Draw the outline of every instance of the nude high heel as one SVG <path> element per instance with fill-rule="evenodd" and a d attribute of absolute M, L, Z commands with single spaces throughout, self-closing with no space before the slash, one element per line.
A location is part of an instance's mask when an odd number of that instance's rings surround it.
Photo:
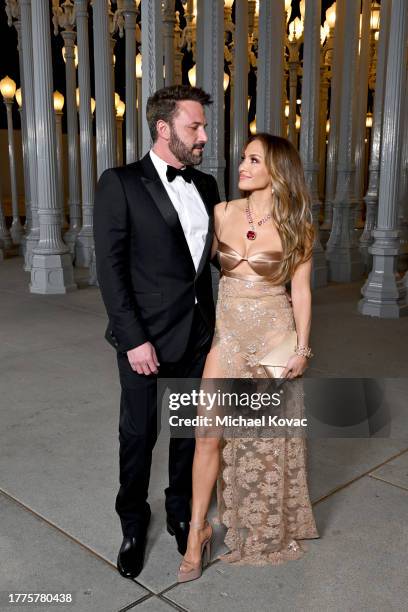
<path fill-rule="evenodd" d="M 183 563 L 189 567 L 187 571 L 179 569 L 177 577 L 177 583 L 183 583 L 197 579 L 201 577 L 203 569 L 209 564 L 211 555 L 211 541 L 213 533 L 212 528 L 210 536 L 203 541 L 201 545 L 201 559 L 197 564 L 183 559 Z M 206 520 L 202 523 L 196 523 L 190 522 L 190 528 L 200 530 L 210 523 Z"/>

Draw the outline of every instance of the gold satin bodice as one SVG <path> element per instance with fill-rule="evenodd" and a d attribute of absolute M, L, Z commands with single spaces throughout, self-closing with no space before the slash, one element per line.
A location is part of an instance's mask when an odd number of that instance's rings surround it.
<path fill-rule="evenodd" d="M 278 251 L 270 251 L 258 252 L 245 256 L 241 254 L 224 242 L 220 241 L 218 244 L 218 256 L 223 275 L 254 280 L 253 275 L 246 275 L 238 274 L 233 272 L 241 262 L 246 261 L 256 276 L 262 277 L 258 280 L 266 280 L 272 277 L 276 271 L 277 267 L 280 263 L 282 258 L 282 253 Z"/>
<path fill-rule="evenodd" d="M 241 253 L 221 239 L 222 229 L 225 223 L 229 202 L 226 202 L 223 215 L 218 232 L 217 238 L 218 242 L 217 253 L 221 269 L 222 275 L 230 277 L 253 282 L 260 281 L 272 281 L 277 272 L 283 256 L 281 251 L 266 250 L 252 253 L 248 253 L 248 248 L 250 245 L 248 242 L 245 254 Z M 253 274 L 242 272 L 238 268 L 242 262 L 246 262 Z"/>

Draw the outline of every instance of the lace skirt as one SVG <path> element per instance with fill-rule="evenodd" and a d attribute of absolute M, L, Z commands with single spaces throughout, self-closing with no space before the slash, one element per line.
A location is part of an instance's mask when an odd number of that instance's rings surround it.
<path fill-rule="evenodd" d="M 278 564 L 301 557 L 306 549 L 298 540 L 319 538 L 316 527 L 308 491 L 306 469 L 306 440 L 302 437 L 265 437 L 253 435 L 249 437 L 226 430 L 222 442 L 221 467 L 218 483 L 218 507 L 220 521 L 228 528 L 225 543 L 231 551 L 221 559 L 232 563 L 257 565 Z M 265 281 L 253 281 L 222 276 L 220 280 L 215 333 L 211 357 L 218 360 L 219 378 L 266 378 L 265 372 L 259 362 L 294 326 L 292 307 L 286 295 L 284 286 L 277 286 Z M 286 414 L 301 419 L 304 412 L 302 384 L 300 379 L 286 382 L 283 386 Z"/>

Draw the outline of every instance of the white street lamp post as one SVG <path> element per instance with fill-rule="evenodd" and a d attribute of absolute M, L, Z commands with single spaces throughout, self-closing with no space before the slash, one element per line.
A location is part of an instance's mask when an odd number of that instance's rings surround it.
<path fill-rule="evenodd" d="M 18 198 L 16 173 L 15 156 L 14 136 L 13 127 L 12 112 L 13 100 L 16 89 L 16 83 L 7 76 L 0 81 L 0 90 L 6 107 L 7 115 L 8 141 L 8 148 L 11 186 L 12 208 L 12 214 L 13 218 L 10 232 L 13 242 L 18 245 L 21 243 L 23 235 L 23 228 L 20 221 L 18 207 Z"/>

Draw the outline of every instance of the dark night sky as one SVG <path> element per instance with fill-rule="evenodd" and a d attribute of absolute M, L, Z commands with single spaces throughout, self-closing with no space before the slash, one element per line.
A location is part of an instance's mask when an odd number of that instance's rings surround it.
<path fill-rule="evenodd" d="M 6 14 L 4 8 L 5 2 L 0 3 L 0 39 L 1 43 L 0 62 L 0 79 L 7 75 L 14 79 L 18 87 L 20 86 L 17 44 L 17 33 L 14 27 L 8 27 Z M 54 36 L 51 22 L 51 30 L 53 57 L 54 90 L 58 89 L 65 96 L 65 70 L 61 52 L 63 41 L 61 36 Z M 115 89 L 124 101 L 125 93 L 124 85 L 125 77 L 125 40 L 118 37 L 115 49 L 116 60 L 115 73 Z M 3 104 L 0 104 L 0 129 L 6 129 L 6 112 Z M 92 22 L 90 9 L 90 17 L 89 24 L 91 71 L 93 62 L 92 53 Z M 324 21 L 326 9 L 332 4 L 334 0 L 322 0 L 322 24 Z M 14 126 L 18 129 L 20 125 L 19 114 L 17 110 L 17 105 L 14 105 Z M 292 19 L 299 15 L 298 0 L 293 0 Z M 183 10 L 180 0 L 176 0 L 176 7 L 182 14 Z M 90 84 L 93 90 L 93 78 Z M 183 69 L 188 70 L 188 64 Z"/>

